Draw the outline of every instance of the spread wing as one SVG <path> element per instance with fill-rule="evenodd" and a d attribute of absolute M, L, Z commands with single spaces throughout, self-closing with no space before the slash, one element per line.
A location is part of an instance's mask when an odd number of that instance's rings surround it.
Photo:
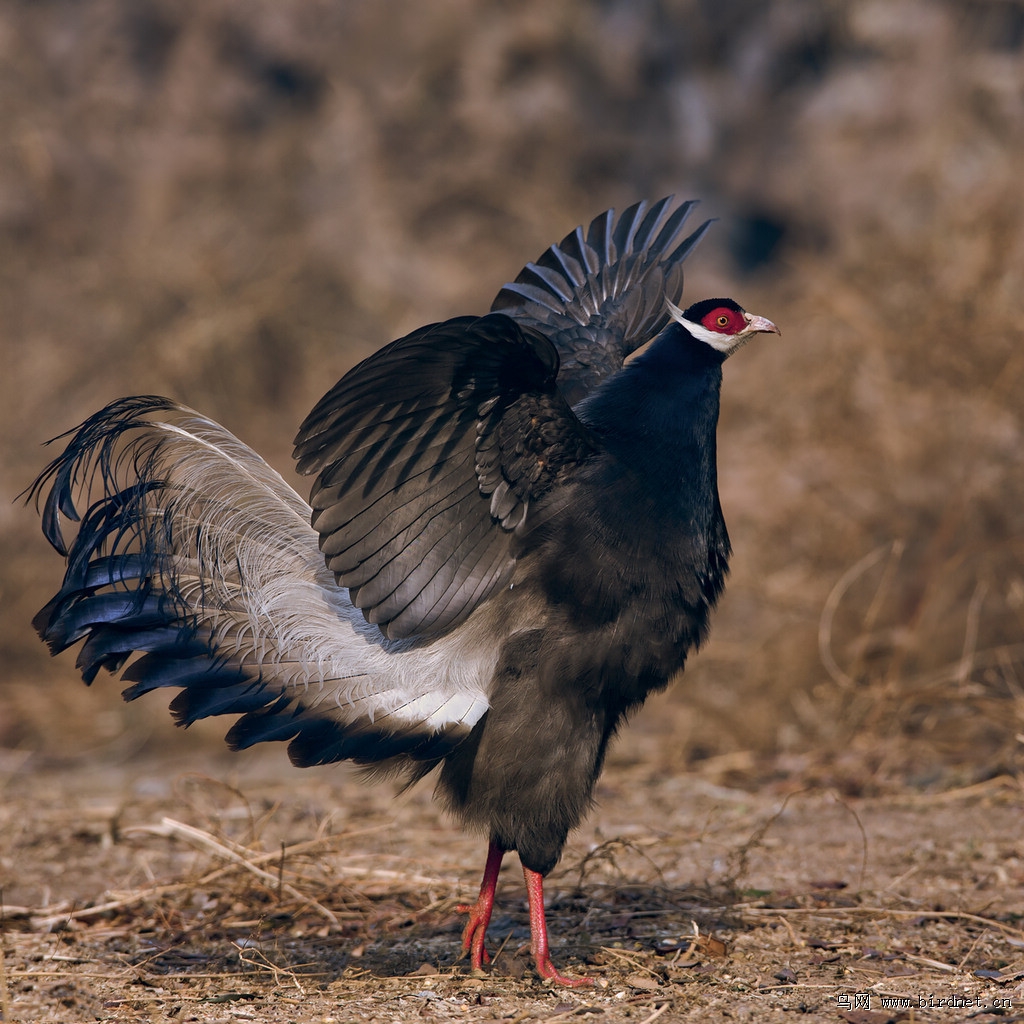
<path fill-rule="evenodd" d="M 526 520 L 531 504 L 561 482 L 597 448 L 555 387 L 560 359 L 552 344 L 540 333 L 499 313 L 482 317 L 461 317 L 423 328 L 383 348 L 350 371 L 315 407 L 296 436 L 294 453 L 300 473 L 317 475 L 311 494 L 312 521 L 329 568 L 367 618 L 391 638 L 439 634 L 458 624 L 512 575 L 512 540 Z"/>
<path fill-rule="evenodd" d="M 562 362 L 558 385 L 566 400 L 573 406 L 609 375 L 621 368 L 626 357 L 661 331 L 668 322 L 666 299 L 678 305 L 683 289 L 682 264 L 713 222 L 707 221 L 677 243 L 685 222 L 697 203 L 685 202 L 669 214 L 674 197 L 669 196 L 651 204 L 642 201 L 626 209 L 616 223 L 614 210 L 610 209 L 593 220 L 585 232 L 581 226 L 544 252 L 535 263 L 528 263 L 515 280 L 502 288 L 492 304 L 492 311 L 503 311 L 523 325 L 539 329 L 551 340 Z"/>

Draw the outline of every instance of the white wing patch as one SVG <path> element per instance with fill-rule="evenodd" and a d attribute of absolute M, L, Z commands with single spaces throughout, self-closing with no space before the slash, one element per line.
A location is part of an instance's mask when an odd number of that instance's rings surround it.
<path fill-rule="evenodd" d="M 258 675 L 270 705 L 281 696 L 294 696 L 311 715 L 327 716 L 340 724 L 368 721 L 390 733 L 440 733 L 452 728 L 471 729 L 488 710 L 488 687 L 498 656 L 492 640 L 471 624 L 433 641 L 388 640 L 355 609 L 324 563 L 307 504 L 263 459 L 215 422 L 185 409 L 186 416 L 175 421 L 147 423 L 145 441 L 152 446 L 152 475 L 167 485 L 155 492 L 153 514 L 170 523 L 170 576 L 188 611 L 215 636 L 218 654 Z"/>

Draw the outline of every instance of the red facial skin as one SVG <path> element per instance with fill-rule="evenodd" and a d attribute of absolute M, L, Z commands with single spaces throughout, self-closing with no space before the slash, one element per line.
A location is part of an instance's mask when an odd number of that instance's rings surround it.
<path fill-rule="evenodd" d="M 705 315 L 701 321 L 702 326 L 709 330 L 726 335 L 733 335 L 746 328 L 746 322 L 741 312 L 725 307 L 718 307 Z"/>

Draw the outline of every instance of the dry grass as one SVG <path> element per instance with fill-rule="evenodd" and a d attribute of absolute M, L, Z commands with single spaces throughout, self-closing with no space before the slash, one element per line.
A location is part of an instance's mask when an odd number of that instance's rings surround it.
<path fill-rule="evenodd" d="M 956 793 L 847 803 L 819 790 L 778 798 L 722 788 L 698 776 L 651 781 L 644 772 L 613 765 L 608 785 L 621 790 L 612 815 L 623 834 L 608 839 L 592 828 L 577 840 L 551 883 L 549 911 L 558 957 L 568 970 L 596 978 L 594 990 L 565 992 L 537 983 L 530 968 L 524 894 L 512 871 L 504 878 L 492 932 L 493 968 L 473 975 L 456 957 L 461 922 L 454 909 L 476 881 L 452 866 L 473 844 L 453 835 L 450 848 L 434 839 L 437 817 L 425 796 L 406 805 L 396 828 L 386 794 L 320 774 L 305 791 L 305 811 L 283 800 L 291 781 L 264 776 L 226 784 L 212 777 L 186 776 L 168 796 L 145 796 L 166 765 L 139 763 L 135 791 L 85 814 L 66 787 L 67 776 L 9 779 L 0 857 L 35 858 L 19 875 L 20 893 L 32 891 L 47 874 L 44 864 L 65 862 L 71 876 L 50 876 L 48 900 L 3 908 L 6 1020 L 142 1020 L 157 1012 L 179 1019 L 215 1019 L 218 1006 L 235 1019 L 372 1020 L 417 1013 L 432 1020 L 470 1012 L 472 1019 L 554 1019 L 592 1014 L 608 1021 L 643 1020 L 660 1011 L 674 1021 L 733 1015 L 783 1020 L 795 1010 L 833 1018 L 854 995 L 874 999 L 969 998 L 974 1020 L 1020 999 L 1024 966 L 1024 879 L 1014 823 L 1022 801 L 1016 780 L 1000 779 Z M 361 799 L 360 828 L 321 816 L 324 808 L 348 808 Z M 87 787 L 95 799 L 111 802 L 109 772 Z M 48 810 L 20 819 L 28 805 L 46 795 Z M 167 816 L 171 809 L 206 826 Z M 118 873 L 126 885 L 104 889 Z"/>

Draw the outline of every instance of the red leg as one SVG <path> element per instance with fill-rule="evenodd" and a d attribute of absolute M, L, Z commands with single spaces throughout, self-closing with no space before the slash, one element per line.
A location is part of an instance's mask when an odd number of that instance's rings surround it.
<path fill-rule="evenodd" d="M 527 889 L 531 927 L 531 951 L 535 961 L 536 968 L 541 977 L 568 986 L 594 985 L 594 980 L 590 978 L 569 979 L 559 975 L 550 958 L 543 895 L 543 876 L 525 867 L 523 869 Z"/>
<path fill-rule="evenodd" d="M 485 948 L 485 938 L 494 903 L 498 876 L 505 851 L 493 840 L 490 843 L 483 877 L 477 901 L 474 905 L 460 904 L 457 908 L 458 912 L 469 914 L 469 919 L 463 932 L 462 941 L 462 954 L 471 953 L 471 966 L 473 970 L 480 969 L 484 963 L 490 962 L 490 958 Z"/>

